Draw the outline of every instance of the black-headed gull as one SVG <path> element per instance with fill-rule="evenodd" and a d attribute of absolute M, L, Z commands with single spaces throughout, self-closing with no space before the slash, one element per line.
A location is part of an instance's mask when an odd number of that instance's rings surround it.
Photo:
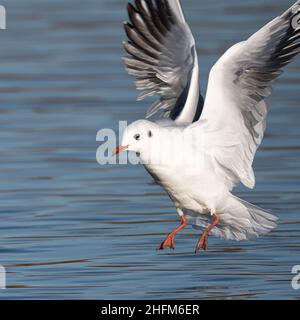
<path fill-rule="evenodd" d="M 128 54 L 124 59 L 129 74 L 136 77 L 136 88 L 142 91 L 139 99 L 157 94 L 161 97 L 148 111 L 147 118 L 158 112 L 165 120 L 154 122 L 146 120 L 139 120 L 128 126 L 124 133 L 121 146 L 115 150 L 115 155 L 124 150 L 135 151 L 143 161 L 145 167 L 157 183 L 163 187 L 173 201 L 181 218 L 181 225 L 167 236 L 157 249 L 174 248 L 174 236 L 184 228 L 189 220 L 195 225 L 206 228 L 196 246 L 196 251 L 208 248 L 208 237 L 211 233 L 226 239 L 242 240 L 267 233 L 276 226 L 276 217 L 257 207 L 238 198 L 231 193 L 234 186 L 241 181 L 247 188 L 254 188 L 255 180 L 252 165 L 255 153 L 263 138 L 267 113 L 267 106 L 265 100 L 271 93 L 271 86 L 281 73 L 282 68 L 290 62 L 300 51 L 300 0 L 287 11 L 273 20 L 248 39 L 233 46 L 223 55 L 211 69 L 205 103 L 200 95 L 198 62 L 194 39 L 184 16 L 179 0 L 136 0 L 134 5 L 128 4 L 130 23 L 125 23 L 125 29 L 129 40 L 123 44 Z"/>

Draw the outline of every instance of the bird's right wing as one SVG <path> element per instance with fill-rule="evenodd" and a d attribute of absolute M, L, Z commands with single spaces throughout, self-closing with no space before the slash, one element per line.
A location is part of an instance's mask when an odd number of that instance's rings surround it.
<path fill-rule="evenodd" d="M 199 108 L 202 110 L 203 100 L 199 92 L 199 76 L 198 61 L 194 38 L 188 25 L 185 20 L 179 0 L 135 0 L 135 6 L 128 4 L 128 12 L 131 23 L 125 23 L 125 30 L 129 40 L 123 44 L 128 54 L 124 59 L 128 73 L 136 78 L 135 84 L 138 90 L 142 91 L 138 98 L 140 100 L 153 95 L 159 95 L 160 99 L 151 106 L 147 113 L 148 118 L 159 111 L 164 117 L 170 118 L 178 123 L 191 123 L 199 114 L 198 103 L 200 98 Z"/>
<path fill-rule="evenodd" d="M 232 47 L 219 59 L 210 72 L 207 94 L 203 111 L 198 127 L 202 130 L 201 135 L 206 144 L 205 150 L 210 153 L 211 157 L 215 161 L 214 167 L 225 179 L 230 187 L 240 181 L 248 187 L 253 188 L 255 181 L 252 164 L 256 151 L 262 140 L 264 134 L 267 111 L 265 100 L 271 93 L 271 86 L 281 73 L 283 67 L 289 63 L 300 51 L 300 1 L 296 2 L 289 10 L 266 25 L 247 40 Z"/>

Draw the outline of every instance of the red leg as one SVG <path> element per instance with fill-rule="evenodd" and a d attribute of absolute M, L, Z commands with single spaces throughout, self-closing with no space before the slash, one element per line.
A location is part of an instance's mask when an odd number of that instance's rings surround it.
<path fill-rule="evenodd" d="M 157 247 L 157 250 L 163 250 L 168 247 L 172 248 L 170 249 L 175 249 L 174 240 L 175 235 L 180 231 L 186 227 L 187 223 L 186 219 L 184 215 L 182 215 L 181 218 L 181 225 L 174 230 L 169 234 L 168 235 L 164 241 Z"/>
<path fill-rule="evenodd" d="M 199 239 L 199 240 L 196 246 L 195 253 L 201 249 L 206 250 L 208 249 L 208 237 L 211 231 L 219 222 L 219 218 L 217 214 L 214 214 L 213 217 L 213 221 L 211 225 L 205 230 Z"/>

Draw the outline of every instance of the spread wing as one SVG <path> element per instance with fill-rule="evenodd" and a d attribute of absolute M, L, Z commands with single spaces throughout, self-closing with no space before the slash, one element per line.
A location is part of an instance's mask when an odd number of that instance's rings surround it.
<path fill-rule="evenodd" d="M 264 99 L 271 95 L 271 87 L 273 83 L 281 73 L 283 68 L 300 52 L 300 1 L 299 1 L 282 15 L 276 18 L 265 26 L 246 41 L 238 44 L 229 49 L 214 66 L 210 73 L 207 95 L 201 119 L 198 123 L 202 123 L 202 133 L 206 138 L 207 150 L 212 156 L 216 170 L 223 176 L 229 186 L 233 187 L 239 180 L 248 187 L 254 187 L 255 181 L 252 164 L 256 151 L 263 138 L 267 113 L 267 107 Z"/>
<path fill-rule="evenodd" d="M 138 100 L 154 95 L 159 95 L 159 100 L 154 103 L 148 111 L 146 117 L 150 117 L 158 112 L 165 117 L 168 117 L 180 123 L 190 123 L 199 118 L 203 105 L 203 100 L 199 92 L 199 74 L 198 61 L 194 38 L 187 23 L 186 23 L 179 0 L 136 0 L 134 5 L 128 3 L 128 11 L 130 22 L 125 23 L 124 27 L 129 40 L 124 43 L 124 47 L 128 54 L 124 59 L 128 73 L 136 78 L 135 84 L 137 89 L 141 91 Z"/>

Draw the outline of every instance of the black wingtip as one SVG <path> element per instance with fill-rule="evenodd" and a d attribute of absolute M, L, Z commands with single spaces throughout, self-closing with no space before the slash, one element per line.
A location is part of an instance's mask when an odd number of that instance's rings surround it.
<path fill-rule="evenodd" d="M 143 5 L 141 0 L 135 0 L 135 4 L 137 9 L 140 10 L 138 9 L 143 8 Z"/>
<path fill-rule="evenodd" d="M 135 13 L 138 11 L 136 9 L 131 2 L 128 2 L 127 5 L 127 9 L 128 13 Z"/>

